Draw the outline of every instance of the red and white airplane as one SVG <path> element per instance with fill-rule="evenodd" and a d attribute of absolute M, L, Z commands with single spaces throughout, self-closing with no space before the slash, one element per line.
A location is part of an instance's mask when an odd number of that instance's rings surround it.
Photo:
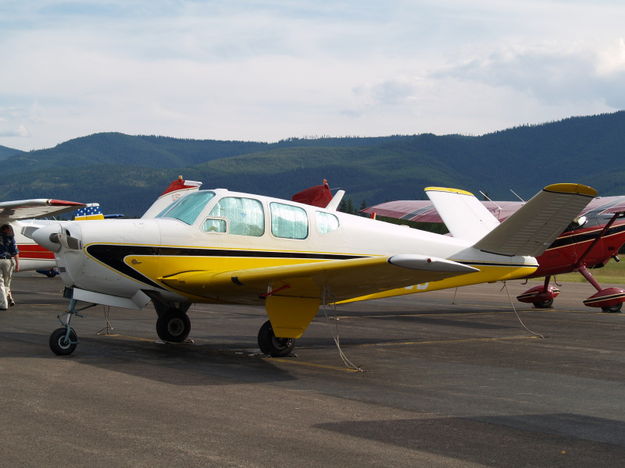
<path fill-rule="evenodd" d="M 519 301 L 533 304 L 539 308 L 550 307 L 560 292 L 556 286 L 550 285 L 551 276 L 578 271 L 598 292 L 582 302 L 589 307 L 600 307 L 606 312 L 619 312 L 625 299 L 625 289 L 612 287 L 603 289 L 592 275 L 590 269 L 603 267 L 611 258 L 619 262 L 617 254 L 625 243 L 625 196 L 596 197 L 580 212 L 578 216 L 556 240 L 538 258 L 539 268 L 527 278 L 546 277 L 543 285 L 535 286 L 517 297 Z M 363 210 L 367 214 L 422 223 L 441 223 L 445 221 L 438 212 L 432 202 L 427 200 L 397 200 L 376 205 Z M 500 221 L 504 221 L 525 204 L 520 201 L 482 201 L 483 205 Z"/>
<path fill-rule="evenodd" d="M 13 201 L 0 202 L 0 225 L 11 224 L 14 230 L 16 243 L 19 249 L 20 271 L 31 270 L 49 270 L 57 265 L 53 253 L 37 244 L 31 239 L 21 234 L 22 229 L 26 226 L 42 226 L 48 221 L 42 218 L 54 216 L 84 207 L 84 203 L 52 199 L 29 199 Z"/>

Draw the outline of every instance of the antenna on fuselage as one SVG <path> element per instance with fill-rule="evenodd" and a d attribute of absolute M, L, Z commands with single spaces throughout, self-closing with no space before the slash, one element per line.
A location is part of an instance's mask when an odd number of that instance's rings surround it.
<path fill-rule="evenodd" d="M 491 199 L 487 194 L 480 190 L 479 189 L 479 193 L 488 201 L 489 201 L 495 205 L 498 211 L 498 214 L 501 214 L 503 211 L 502 207 L 496 202 Z M 496 217 L 499 219 L 499 216 Z"/>
<path fill-rule="evenodd" d="M 517 194 L 514 190 L 510 189 L 509 189 L 511 193 L 517 197 L 520 201 L 525 203 L 527 201 L 525 200 Z"/>
<path fill-rule="evenodd" d="M 327 210 L 331 210 L 336 211 L 345 194 L 345 190 L 338 190 L 326 207 Z"/>

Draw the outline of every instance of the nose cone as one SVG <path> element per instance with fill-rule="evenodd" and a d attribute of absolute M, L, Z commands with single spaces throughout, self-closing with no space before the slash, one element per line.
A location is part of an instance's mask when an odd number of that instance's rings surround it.
<path fill-rule="evenodd" d="M 26 236 L 31 238 L 40 245 L 45 248 L 54 252 L 59 252 L 62 246 L 60 239 L 61 225 L 54 223 L 36 229 L 30 233 L 24 232 Z"/>

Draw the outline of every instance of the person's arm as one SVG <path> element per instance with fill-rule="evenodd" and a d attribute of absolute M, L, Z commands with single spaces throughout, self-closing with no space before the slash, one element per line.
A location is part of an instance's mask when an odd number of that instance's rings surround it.
<path fill-rule="evenodd" d="M 15 261 L 15 271 L 18 272 L 19 270 L 19 254 L 18 254 L 13 257 Z"/>

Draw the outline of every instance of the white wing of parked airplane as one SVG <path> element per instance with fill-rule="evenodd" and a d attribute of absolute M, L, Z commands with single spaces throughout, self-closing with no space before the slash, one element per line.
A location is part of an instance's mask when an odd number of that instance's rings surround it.
<path fill-rule="evenodd" d="M 7 222 L 15 220 L 28 219 L 53 216 L 85 206 L 83 203 L 52 199 L 28 199 L 24 200 L 18 200 L 14 201 L 0 202 L 0 222 Z"/>

